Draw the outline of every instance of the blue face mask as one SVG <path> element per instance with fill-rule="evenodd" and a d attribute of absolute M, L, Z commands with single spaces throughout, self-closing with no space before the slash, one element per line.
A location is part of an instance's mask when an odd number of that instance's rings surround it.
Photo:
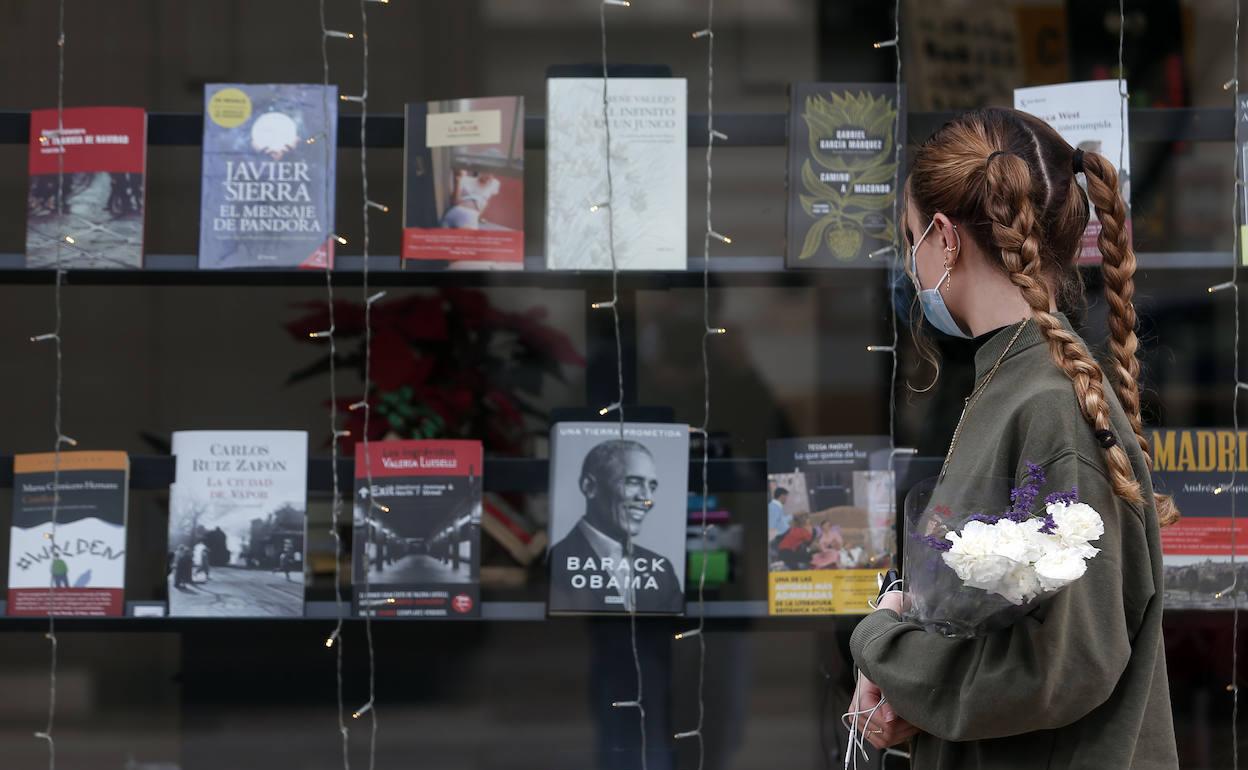
<path fill-rule="evenodd" d="M 939 291 L 939 287 L 951 273 L 947 268 L 933 289 L 923 289 L 920 283 L 917 262 L 917 249 L 935 224 L 933 219 L 921 236 L 910 248 L 911 260 L 911 276 L 917 292 L 924 315 L 930 324 L 939 331 L 949 336 L 966 339 L 971 338 L 958 325 L 950 313 Z"/>

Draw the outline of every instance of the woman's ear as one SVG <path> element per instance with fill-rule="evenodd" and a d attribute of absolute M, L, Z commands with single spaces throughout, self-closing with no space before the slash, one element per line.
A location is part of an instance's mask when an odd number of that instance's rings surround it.
<path fill-rule="evenodd" d="M 955 265 L 961 256 L 961 237 L 956 225 L 943 213 L 936 213 L 933 218 L 935 235 L 940 238 L 946 263 L 950 269 Z"/>

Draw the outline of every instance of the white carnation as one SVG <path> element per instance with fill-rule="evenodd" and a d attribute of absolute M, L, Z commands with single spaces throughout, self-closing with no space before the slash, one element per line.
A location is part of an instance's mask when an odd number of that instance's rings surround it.
<path fill-rule="evenodd" d="M 1028 602 L 1035 598 L 1041 591 L 1041 582 L 1031 564 L 1024 563 L 1018 565 L 1004 576 L 1003 580 L 991 591 L 1002 596 L 1013 604 L 1018 605 Z"/>
<path fill-rule="evenodd" d="M 991 526 L 996 538 L 994 552 L 1019 562 L 1028 563 L 1034 562 L 1046 553 L 1050 546 L 1050 537 L 1039 531 L 1044 522 L 1038 519 L 1032 518 L 1019 522 L 1003 518 Z"/>
<path fill-rule="evenodd" d="M 1067 548 L 1059 548 L 1051 551 L 1038 560 L 1033 567 L 1042 591 L 1053 591 L 1063 587 L 1082 576 L 1086 570 L 1086 563 L 1084 558 L 1077 549 Z"/>
<path fill-rule="evenodd" d="M 1098 549 L 1089 544 L 1104 535 L 1104 524 L 1100 515 L 1091 507 L 1083 503 L 1054 503 L 1047 506 L 1046 511 L 1053 519 L 1056 525 L 1054 533 L 1063 549 L 1076 551 L 1082 558 L 1090 558 L 1099 553 Z"/>
<path fill-rule="evenodd" d="M 1019 561 L 1002 554 L 1000 547 L 1000 532 L 993 526 L 977 520 L 967 524 L 961 532 L 950 532 L 945 536 L 952 544 L 952 548 L 941 555 L 943 559 L 967 586 L 992 591 L 1006 575 L 1017 566 Z"/>

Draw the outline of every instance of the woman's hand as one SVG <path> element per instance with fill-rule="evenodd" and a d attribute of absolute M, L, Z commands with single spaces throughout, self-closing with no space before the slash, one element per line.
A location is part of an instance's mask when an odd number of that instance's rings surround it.
<path fill-rule="evenodd" d="M 900 591 L 891 591 L 884 594 L 876 605 L 877 610 L 887 609 L 892 610 L 900 615 L 903 611 L 905 603 L 904 593 Z"/>
<path fill-rule="evenodd" d="M 859 722 L 859 730 L 875 748 L 882 750 L 906 740 L 919 732 L 918 728 L 902 719 L 886 701 L 875 713 L 869 722 L 863 724 L 867 715 L 861 715 Z M 851 701 L 850 711 L 868 712 L 878 704 L 883 696 L 878 686 L 859 673 L 857 688 Z"/>

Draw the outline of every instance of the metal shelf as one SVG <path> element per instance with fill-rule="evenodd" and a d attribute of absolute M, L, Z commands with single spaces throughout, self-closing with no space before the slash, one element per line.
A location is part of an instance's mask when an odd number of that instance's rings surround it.
<path fill-rule="evenodd" d="M 1146 108 L 1129 110 L 1130 140 L 1136 142 L 1203 141 L 1233 141 L 1234 127 L 1232 108 Z M 715 128 L 727 135 L 727 139 L 717 141 L 717 147 L 782 147 L 786 144 L 789 115 L 785 113 L 725 113 L 714 114 Z M 148 146 L 198 146 L 202 141 L 203 113 L 148 112 Z M 367 122 L 367 140 L 369 148 L 402 148 L 404 140 L 404 115 L 391 113 L 369 115 Z M 958 113 L 951 112 L 907 112 L 906 119 L 908 141 L 921 141 Z M 29 140 L 29 111 L 0 111 L 0 144 L 27 144 Z M 338 148 L 360 147 L 360 115 L 340 114 L 338 129 Z M 525 117 L 525 148 L 533 150 L 545 149 L 546 116 L 530 115 Z M 687 133 L 690 148 L 706 147 L 706 113 L 687 113 Z"/>
<path fill-rule="evenodd" d="M 143 269 L 65 269 L 64 282 L 71 285 L 234 286 L 325 286 L 325 275 L 322 269 L 276 269 L 198 270 L 196 254 L 147 254 Z M 414 264 L 403 270 L 398 256 L 372 256 L 369 261 L 369 285 L 384 286 L 486 286 L 564 289 L 582 289 L 610 279 L 610 271 L 577 271 L 547 270 L 544 256 L 526 256 L 524 270 L 450 270 Z M 712 257 L 709 270 L 711 286 L 801 286 L 845 283 L 847 276 L 871 276 L 884 269 L 887 264 L 862 268 L 841 268 L 833 270 L 786 270 L 783 256 Z M 702 287 L 705 258 L 690 256 L 686 270 L 654 271 L 625 271 L 620 274 L 620 288 L 645 289 Z M 55 269 L 26 269 L 24 254 L 0 254 L 0 284 L 51 284 L 55 277 Z M 363 277 L 361 256 L 337 256 L 333 272 L 336 285 L 359 285 Z"/>
<path fill-rule="evenodd" d="M 485 491 L 502 492 L 543 493 L 548 489 L 549 462 L 544 459 L 487 457 L 484 462 L 483 480 Z M 766 490 L 766 458 L 744 458 L 740 459 L 713 459 L 709 461 L 708 477 L 711 490 L 718 493 Z M 147 455 L 130 455 L 130 488 L 136 490 L 163 490 L 175 481 L 175 465 L 173 456 Z M 332 490 L 331 459 L 326 457 L 308 457 L 307 484 L 310 491 L 327 492 Z M 341 457 L 337 463 L 340 489 L 351 490 L 354 482 L 354 460 Z M 0 488 L 13 488 L 13 455 L 0 455 Z M 690 460 L 689 491 L 701 492 L 701 460 Z"/>
<path fill-rule="evenodd" d="M 70 631 L 171 632 L 191 631 L 225 623 L 265 624 L 318 623 L 335 620 L 337 616 L 334 601 L 307 601 L 303 615 L 295 617 L 71 617 L 56 617 L 57 629 Z M 396 623 L 551 622 L 579 621 L 587 618 L 619 618 L 627 615 L 573 616 L 548 617 L 545 602 L 521 601 L 482 601 L 480 618 L 462 620 L 421 618 L 377 618 L 377 622 Z M 783 624 L 816 622 L 823 627 L 830 623 L 856 624 L 861 615 L 819 616 L 769 616 L 766 600 L 744 601 L 706 601 L 705 616 L 709 621 L 729 624 L 733 621 L 763 621 Z M 16 617 L 4 616 L 6 602 L 0 600 L 0 632 L 40 632 L 46 630 L 48 619 L 44 616 Z M 699 618 L 699 604 L 690 599 L 684 616 L 641 616 L 641 622 L 680 623 Z M 344 602 L 344 620 L 360 622 L 361 618 L 350 616 L 350 600 Z M 151 606 L 159 602 L 143 601 L 132 603 Z"/>
<path fill-rule="evenodd" d="M 66 285 L 139 286 L 211 286 L 324 287 L 325 279 L 323 270 L 274 269 L 200 270 L 193 254 L 148 254 L 143 269 L 70 269 L 63 272 Z M 518 287 L 556 289 L 585 289 L 610 279 L 609 271 L 549 271 L 542 256 L 526 257 L 523 270 L 448 270 L 415 264 L 403 269 L 397 256 L 370 256 L 369 283 L 377 286 L 414 287 L 433 286 Z M 711 287 L 754 286 L 845 286 L 879 281 L 887 260 L 867 266 L 811 270 L 786 268 L 783 256 L 723 256 L 710 259 L 709 275 Z M 706 259 L 690 256 L 686 270 L 627 271 L 620 274 L 621 289 L 701 288 Z M 1140 270 L 1230 269 L 1232 257 L 1230 251 L 1137 253 Z M 54 282 L 55 269 L 26 269 L 24 254 L 0 254 L 0 285 L 45 285 Z M 358 256 L 338 256 L 333 272 L 336 285 L 360 285 L 363 277 L 363 259 Z"/>

